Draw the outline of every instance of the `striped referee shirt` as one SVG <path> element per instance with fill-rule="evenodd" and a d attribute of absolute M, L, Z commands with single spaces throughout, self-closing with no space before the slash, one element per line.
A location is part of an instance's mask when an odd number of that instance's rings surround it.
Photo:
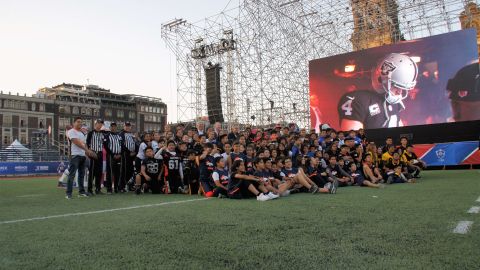
<path fill-rule="evenodd" d="M 87 134 L 87 145 L 89 148 L 91 150 L 95 152 L 101 152 L 103 148 L 104 140 L 105 136 L 103 131 L 99 131 L 93 130 Z"/>
<path fill-rule="evenodd" d="M 131 152 L 135 152 L 135 142 L 134 137 L 132 133 L 124 132 L 125 141 L 124 142 L 127 149 Z"/>
<path fill-rule="evenodd" d="M 107 138 L 107 145 L 108 149 L 111 154 L 121 154 L 122 150 L 122 139 L 120 135 L 121 134 L 110 132 Z"/>

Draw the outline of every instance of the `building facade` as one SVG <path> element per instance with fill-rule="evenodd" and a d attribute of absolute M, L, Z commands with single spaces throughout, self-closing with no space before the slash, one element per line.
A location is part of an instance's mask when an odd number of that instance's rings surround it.
<path fill-rule="evenodd" d="M 161 99 L 157 98 L 128 94 L 124 95 L 112 93 L 107 89 L 101 88 L 95 85 L 82 85 L 64 83 L 51 87 L 41 88 L 31 97 L 10 94 L 0 92 L 0 127 L 1 147 L 9 146 L 16 138 L 23 144 L 28 145 L 37 137 L 43 134 L 62 149 L 66 149 L 67 144 L 66 131 L 72 124 L 75 117 L 80 116 L 84 117 L 84 124 L 91 130 L 96 119 L 102 119 L 107 122 L 116 122 L 119 129 L 123 128 L 124 122 L 131 122 L 134 131 L 162 131 L 167 121 L 167 106 Z"/>

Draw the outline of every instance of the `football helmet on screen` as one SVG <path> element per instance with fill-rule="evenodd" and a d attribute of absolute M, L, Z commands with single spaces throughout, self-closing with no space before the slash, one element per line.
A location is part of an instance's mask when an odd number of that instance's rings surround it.
<path fill-rule="evenodd" d="M 415 88 L 418 72 L 418 68 L 415 62 L 409 56 L 397 53 L 391 53 L 382 59 L 375 68 L 372 75 L 372 84 L 375 90 L 381 93 L 385 93 L 386 101 L 391 104 L 401 103 L 408 95 L 408 91 L 409 91 Z"/>

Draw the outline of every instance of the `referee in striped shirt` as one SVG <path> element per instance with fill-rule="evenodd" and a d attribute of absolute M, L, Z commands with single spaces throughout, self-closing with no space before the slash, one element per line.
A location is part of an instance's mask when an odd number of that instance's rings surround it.
<path fill-rule="evenodd" d="M 107 194 L 112 194 L 112 182 L 113 184 L 115 193 L 119 192 L 118 191 L 118 187 L 120 175 L 121 163 L 122 144 L 123 144 L 122 138 L 117 131 L 117 126 L 115 122 L 112 122 L 110 126 L 110 131 L 106 137 L 105 146 L 107 153 L 107 177 L 106 182 Z"/>
<path fill-rule="evenodd" d="M 131 122 L 125 122 L 124 128 L 122 132 L 119 132 L 123 142 L 123 146 L 121 158 L 121 172 L 119 184 L 119 188 L 122 193 L 125 188 L 127 182 L 133 177 L 134 171 L 134 162 L 136 154 L 136 147 L 134 135 L 131 132 Z"/>
<path fill-rule="evenodd" d="M 95 153 L 97 158 L 95 159 L 90 159 L 89 173 L 88 180 L 88 192 L 93 194 L 93 179 L 95 179 L 95 194 L 99 195 L 102 194 L 101 189 L 101 181 L 103 169 L 103 147 L 105 139 L 105 134 L 102 129 L 104 123 L 102 119 L 98 119 L 95 123 L 93 130 L 88 133 L 86 139 L 87 147 Z"/>

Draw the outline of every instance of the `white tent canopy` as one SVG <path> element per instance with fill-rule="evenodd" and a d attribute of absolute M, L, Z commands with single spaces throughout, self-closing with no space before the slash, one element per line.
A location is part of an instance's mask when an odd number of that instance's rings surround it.
<path fill-rule="evenodd" d="M 14 142 L 3 150 L 4 154 L 6 152 L 8 153 L 7 160 L 8 161 L 32 161 L 32 150 L 29 149 L 24 146 L 17 140 L 14 141 Z"/>

